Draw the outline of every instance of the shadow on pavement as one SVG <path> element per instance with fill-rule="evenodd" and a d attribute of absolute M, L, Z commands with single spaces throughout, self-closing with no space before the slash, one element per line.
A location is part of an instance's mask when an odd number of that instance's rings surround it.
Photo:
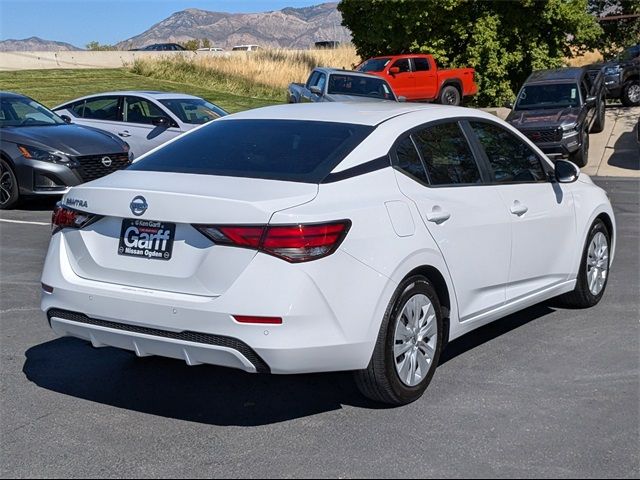
<path fill-rule="evenodd" d="M 61 200 L 62 196 L 53 196 L 55 197 L 43 198 L 26 198 L 22 199 L 16 207 L 12 211 L 18 212 L 19 211 L 53 211 L 54 208 L 57 202 Z"/>
<path fill-rule="evenodd" d="M 132 353 L 112 348 L 95 349 L 85 341 L 69 338 L 61 338 L 29 348 L 23 370 L 28 380 L 45 389 L 99 403 L 148 414 L 188 421 L 223 426 L 249 426 L 266 425 L 340 409 L 345 405 L 374 409 L 389 408 L 364 399 L 359 393 L 349 372 L 338 373 L 286 376 L 248 374 L 240 371 L 210 366 L 189 367 L 181 361 L 156 357 L 138 358 Z M 456 340 L 448 345 L 440 360 L 444 363 L 499 336 L 552 312 L 549 307 L 539 305 L 502 319 Z"/>
<path fill-rule="evenodd" d="M 618 120 L 625 122 L 625 132 L 617 140 L 614 146 L 614 151 L 608 161 L 608 164 L 617 167 L 632 170 L 640 170 L 640 145 L 637 140 L 636 126 L 638 118 L 630 119 Z"/>

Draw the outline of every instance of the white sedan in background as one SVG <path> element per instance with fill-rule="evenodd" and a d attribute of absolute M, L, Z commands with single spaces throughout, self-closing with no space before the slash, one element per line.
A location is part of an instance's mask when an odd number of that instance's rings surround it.
<path fill-rule="evenodd" d="M 67 116 L 74 123 L 98 128 L 119 136 L 130 145 L 134 158 L 138 157 L 150 150 L 197 126 L 229 114 L 221 108 L 199 97 L 179 93 L 139 91 L 123 91 L 119 92 L 108 92 L 84 97 L 68 102 L 53 109 L 59 116 Z"/>
<path fill-rule="evenodd" d="M 54 213 L 52 237 L 42 276 L 42 307 L 56 333 L 87 339 L 96 347 L 111 346 L 131 350 L 140 356 L 158 355 L 182 359 L 190 365 L 206 363 L 265 373 L 284 374 L 352 370 L 363 394 L 377 401 L 398 405 L 419 399 L 430 381 L 446 343 L 490 322 L 553 297 L 576 308 L 596 305 L 605 293 L 616 237 L 614 216 L 607 194 L 570 162 L 560 160 L 554 165 L 524 136 L 504 122 L 484 112 L 456 107 L 389 103 L 366 104 L 331 103 L 275 106 L 232 115 L 197 129 L 161 147 L 127 169 L 70 190 Z"/>

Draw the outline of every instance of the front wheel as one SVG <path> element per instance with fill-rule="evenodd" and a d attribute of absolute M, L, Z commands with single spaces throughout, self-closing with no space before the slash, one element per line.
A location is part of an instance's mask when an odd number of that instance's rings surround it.
<path fill-rule="evenodd" d="M 605 291 L 609 277 L 611 236 L 602 220 L 597 219 L 591 227 L 583 253 L 575 289 L 557 298 L 563 306 L 578 308 L 587 308 L 596 305 L 601 299 Z"/>
<path fill-rule="evenodd" d="M 422 396 L 433 376 L 439 360 L 443 341 L 443 325 L 441 309 L 438 297 L 431 283 L 424 276 L 413 276 L 402 282 L 389 305 L 385 314 L 371 361 L 366 370 L 355 372 L 356 383 L 363 395 L 375 401 L 398 406 L 413 402 Z"/>
<path fill-rule="evenodd" d="M 625 83 L 623 87 L 621 99 L 622 104 L 626 107 L 636 106 L 640 106 L 640 81 L 636 80 L 632 80 Z"/>
<path fill-rule="evenodd" d="M 9 209 L 15 206 L 19 200 L 19 189 L 16 177 L 10 165 L 4 160 L 0 158 L 0 209 Z"/>
<path fill-rule="evenodd" d="M 605 127 L 606 117 L 606 103 L 605 98 L 602 98 L 597 108 L 596 119 L 593 124 L 591 130 L 592 133 L 599 133 L 603 131 Z"/>
<path fill-rule="evenodd" d="M 586 166 L 588 162 L 589 142 L 589 134 L 586 129 L 583 133 L 582 143 L 579 149 L 574 153 L 569 156 L 569 160 L 576 164 L 578 167 L 582 167 Z"/>

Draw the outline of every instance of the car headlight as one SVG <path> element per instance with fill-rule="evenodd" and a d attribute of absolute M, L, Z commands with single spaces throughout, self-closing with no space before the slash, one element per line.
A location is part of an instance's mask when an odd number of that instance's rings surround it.
<path fill-rule="evenodd" d="M 580 130 L 580 125 L 578 124 L 567 124 L 569 125 L 564 125 L 562 126 L 563 132 L 563 137 L 569 137 L 577 134 Z"/>
<path fill-rule="evenodd" d="M 17 145 L 20 152 L 25 158 L 56 163 L 68 163 L 69 159 L 62 154 L 62 152 L 52 152 L 34 147 L 30 146 L 22 145 Z"/>
<path fill-rule="evenodd" d="M 613 67 L 606 67 L 604 70 L 604 74 L 607 75 L 616 75 L 620 73 L 621 69 L 621 67 L 620 66 L 617 66 Z"/>

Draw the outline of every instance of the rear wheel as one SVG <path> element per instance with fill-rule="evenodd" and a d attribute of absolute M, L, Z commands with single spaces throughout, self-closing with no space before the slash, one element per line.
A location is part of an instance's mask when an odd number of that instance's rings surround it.
<path fill-rule="evenodd" d="M 4 159 L 0 159 L 0 209 L 9 209 L 15 206 L 19 200 L 19 189 L 16 177 L 10 165 Z"/>
<path fill-rule="evenodd" d="M 627 107 L 636 106 L 640 105 L 640 80 L 632 80 L 625 83 L 623 87 L 621 99 L 622 104 Z"/>
<path fill-rule="evenodd" d="M 393 405 L 404 405 L 419 399 L 423 394 L 431 380 L 437 366 L 442 348 L 443 328 L 441 309 L 437 295 L 431 283 L 424 276 L 413 276 L 402 282 L 387 309 L 370 364 L 366 370 L 355 372 L 356 383 L 363 395 L 375 401 Z"/>
<path fill-rule="evenodd" d="M 462 99 L 460 91 L 454 85 L 449 85 L 442 88 L 439 97 L 439 103 L 446 105 L 459 106 Z"/>
<path fill-rule="evenodd" d="M 610 255 L 610 234 L 602 220 L 597 219 L 591 227 L 582 256 L 576 286 L 573 291 L 558 297 L 559 303 L 564 306 L 576 308 L 586 308 L 596 305 L 601 299 L 604 294 L 609 277 Z"/>

